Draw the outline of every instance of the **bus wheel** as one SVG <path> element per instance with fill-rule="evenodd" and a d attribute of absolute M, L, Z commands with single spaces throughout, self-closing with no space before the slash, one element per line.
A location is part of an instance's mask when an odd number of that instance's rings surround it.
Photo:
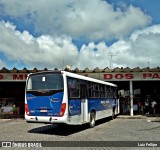
<path fill-rule="evenodd" d="M 93 128 L 95 125 L 95 113 L 92 111 L 90 114 L 90 122 L 89 123 L 91 128 Z"/>

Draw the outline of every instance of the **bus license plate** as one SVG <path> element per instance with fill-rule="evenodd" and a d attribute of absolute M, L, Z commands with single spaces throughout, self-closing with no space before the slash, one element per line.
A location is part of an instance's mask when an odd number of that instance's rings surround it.
<path fill-rule="evenodd" d="M 47 112 L 47 110 L 40 110 L 40 112 Z"/>

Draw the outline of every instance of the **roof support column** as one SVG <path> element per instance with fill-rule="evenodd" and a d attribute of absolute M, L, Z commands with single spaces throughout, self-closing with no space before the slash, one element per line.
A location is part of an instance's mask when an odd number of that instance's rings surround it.
<path fill-rule="evenodd" d="M 131 107 L 130 112 L 130 116 L 133 116 L 133 83 L 134 82 L 130 81 L 130 109 Z"/>

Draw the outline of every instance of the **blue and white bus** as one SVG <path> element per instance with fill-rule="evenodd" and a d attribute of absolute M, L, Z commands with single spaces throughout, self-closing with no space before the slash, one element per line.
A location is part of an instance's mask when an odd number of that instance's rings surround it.
<path fill-rule="evenodd" d="M 119 102 L 117 96 L 117 86 L 114 84 L 95 79 L 65 71 L 48 71 L 46 72 L 42 72 L 30 74 L 27 79 L 26 87 L 25 100 L 25 118 L 27 122 L 34 123 L 49 123 L 53 124 L 62 123 L 72 125 L 78 125 L 88 123 L 90 124 L 90 127 L 94 127 L 96 120 L 101 119 L 107 117 L 113 117 L 119 113 Z"/>

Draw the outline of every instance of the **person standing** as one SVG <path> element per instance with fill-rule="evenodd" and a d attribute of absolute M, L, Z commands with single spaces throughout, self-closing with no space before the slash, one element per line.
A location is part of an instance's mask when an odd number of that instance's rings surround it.
<path fill-rule="evenodd" d="M 14 105 L 12 106 L 13 114 L 16 114 L 16 106 Z"/>
<path fill-rule="evenodd" d="M 155 114 L 155 105 L 157 104 L 156 101 L 152 100 L 151 103 L 152 114 Z"/>
<path fill-rule="evenodd" d="M 145 113 L 148 114 L 149 114 L 149 101 L 147 99 L 145 102 Z"/>
<path fill-rule="evenodd" d="M 19 114 L 20 114 L 20 107 L 18 105 L 16 108 L 16 113 Z"/>
<path fill-rule="evenodd" d="M 138 113 L 142 113 L 141 110 L 142 105 L 140 100 L 138 100 Z"/>

